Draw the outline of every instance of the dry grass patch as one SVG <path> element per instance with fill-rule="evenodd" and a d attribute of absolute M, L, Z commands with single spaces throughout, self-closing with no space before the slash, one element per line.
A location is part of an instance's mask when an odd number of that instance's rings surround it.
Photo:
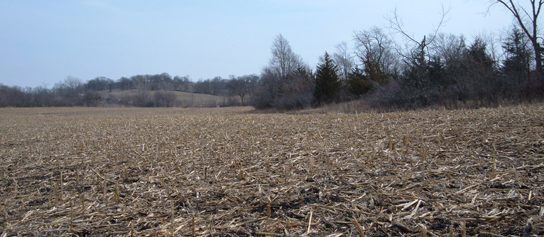
<path fill-rule="evenodd" d="M 212 106 L 227 104 L 230 99 L 236 101 L 240 100 L 236 98 L 233 99 L 228 97 L 205 94 L 177 91 L 160 91 L 162 93 L 172 93 L 176 96 L 176 100 L 178 101 L 180 105 L 191 107 L 214 107 Z M 140 91 L 133 89 L 134 90 L 115 91 L 111 92 L 105 91 L 101 91 L 100 93 L 102 97 L 106 97 L 110 95 L 115 96 L 121 98 L 125 96 L 136 96 L 140 94 Z M 155 95 L 158 91 L 148 91 L 151 98 Z"/>
<path fill-rule="evenodd" d="M 468 236 L 483 235 L 496 236 L 544 234 L 543 176 L 544 164 L 544 106 L 535 105 L 493 109 L 409 112 L 376 114 L 249 114 L 249 108 L 207 109 L 67 108 L 0 109 L 0 232 L 5 236 L 19 235 L 36 236 L 211 236 L 245 236 L 249 235 L 284 236 Z"/>

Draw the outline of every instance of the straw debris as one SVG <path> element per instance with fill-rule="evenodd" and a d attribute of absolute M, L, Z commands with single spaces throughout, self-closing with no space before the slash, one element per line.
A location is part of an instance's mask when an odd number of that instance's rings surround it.
<path fill-rule="evenodd" d="M 379 236 L 519 236 L 544 234 L 544 122 L 544 105 L 532 105 L 489 109 L 447 111 L 443 110 L 387 113 L 347 114 L 336 113 L 302 114 L 251 114 L 248 108 L 180 109 L 176 108 L 64 108 L 0 109 L 0 236 Z"/>

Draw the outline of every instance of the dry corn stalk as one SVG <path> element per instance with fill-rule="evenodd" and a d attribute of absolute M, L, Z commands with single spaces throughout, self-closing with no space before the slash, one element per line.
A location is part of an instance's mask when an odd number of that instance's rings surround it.
<path fill-rule="evenodd" d="M 536 232 L 543 225 L 538 221 L 544 210 L 541 206 L 543 189 L 535 178 L 544 168 L 541 164 L 544 129 L 541 125 L 544 106 L 518 106 L 505 108 L 472 110 L 347 114 L 268 114 L 246 113 L 239 108 L 190 110 L 178 109 L 88 108 L 0 109 L 0 155 L 4 164 L 0 167 L 0 195 L 4 220 L 10 225 L 4 232 L 8 235 L 29 235 L 46 232 L 56 236 L 97 232 L 131 236 L 176 235 L 227 235 L 232 236 L 265 234 L 276 235 L 328 234 L 332 236 L 350 235 L 359 221 L 366 227 L 363 234 L 372 235 L 379 234 L 396 235 L 416 232 L 409 226 L 447 226 L 451 228 L 419 229 L 419 234 L 442 236 L 484 234 L 483 230 L 503 235 L 524 235 L 522 232 L 511 233 L 497 227 L 506 222 L 514 230 L 529 229 L 527 217 L 533 216 L 531 227 Z M 81 199 L 81 211 L 72 205 L 78 195 Z M 345 219 L 345 213 L 363 218 L 356 220 Z M 48 112 L 48 116 L 37 116 L 34 111 Z M 524 216 L 510 210 L 523 210 Z M 408 140 L 413 137 L 422 138 L 416 142 Z M 67 228 L 71 219 L 73 233 Z M 474 220 L 475 215 L 486 220 Z M 272 214 L 271 199 L 275 202 Z M 172 213 L 179 213 L 179 219 Z"/>

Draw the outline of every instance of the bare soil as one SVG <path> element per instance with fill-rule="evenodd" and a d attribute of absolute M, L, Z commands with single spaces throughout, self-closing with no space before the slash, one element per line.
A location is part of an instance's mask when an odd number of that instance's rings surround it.
<path fill-rule="evenodd" d="M 442 110 L 388 113 L 344 114 L 336 113 L 302 114 L 269 114 L 247 113 L 251 108 L 208 109 L 62 108 L 0 109 L 0 236 L 535 236 L 544 234 L 544 106 L 539 104 L 504 108 L 448 111 Z"/>

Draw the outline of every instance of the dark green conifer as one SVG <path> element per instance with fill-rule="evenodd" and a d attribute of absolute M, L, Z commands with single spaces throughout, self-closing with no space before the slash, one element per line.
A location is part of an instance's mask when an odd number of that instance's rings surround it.
<path fill-rule="evenodd" d="M 318 103 L 318 104 L 332 102 L 337 98 L 340 91 L 342 85 L 337 72 L 338 68 L 327 52 L 326 51 L 322 63 L 317 66 L 314 95 Z"/>

